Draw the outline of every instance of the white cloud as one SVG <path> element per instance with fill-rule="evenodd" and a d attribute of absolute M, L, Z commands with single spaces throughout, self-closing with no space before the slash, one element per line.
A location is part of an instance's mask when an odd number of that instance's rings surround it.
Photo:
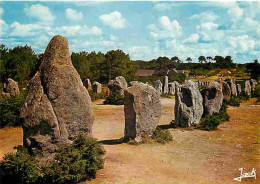
<path fill-rule="evenodd" d="M 77 12 L 77 11 L 70 8 L 66 9 L 66 18 L 73 21 L 78 21 L 82 20 L 84 16 L 83 16 L 82 12 Z"/>
<path fill-rule="evenodd" d="M 217 24 L 210 22 L 206 22 L 208 23 L 203 23 L 195 27 L 199 30 L 201 29 L 202 30 L 212 30 L 218 28 L 218 24 Z"/>
<path fill-rule="evenodd" d="M 62 34 L 62 35 L 70 37 L 71 36 L 77 37 L 77 36 L 94 35 L 101 35 L 102 33 L 102 32 L 101 28 L 97 27 L 98 26 L 89 27 L 85 25 L 86 26 L 81 26 L 78 25 L 74 26 L 68 26 L 56 27 L 55 30 L 56 34 Z"/>
<path fill-rule="evenodd" d="M 233 3 L 235 4 L 232 4 L 232 6 L 230 6 L 228 10 L 228 14 L 233 18 L 241 18 L 243 14 L 243 9 L 241 9 L 237 3 Z"/>
<path fill-rule="evenodd" d="M 215 21 L 218 17 L 217 15 L 209 11 L 205 12 L 199 14 L 196 14 L 190 17 L 190 19 L 197 19 L 201 22 L 211 22 Z"/>
<path fill-rule="evenodd" d="M 158 11 L 160 11 L 171 10 L 172 6 L 171 4 L 167 3 L 157 3 L 159 4 L 155 4 L 153 8 Z"/>
<path fill-rule="evenodd" d="M 10 27 L 12 30 L 10 34 L 10 36 L 27 37 L 34 36 L 36 34 L 36 30 L 39 30 L 40 28 L 40 26 L 36 24 L 20 24 L 19 22 L 16 22 L 12 23 Z"/>
<path fill-rule="evenodd" d="M 40 4 L 36 4 L 29 7 L 26 7 L 24 10 L 27 15 L 34 18 L 43 23 L 53 23 L 53 22 L 55 18 L 54 14 L 53 16 L 52 14 L 48 7 L 44 6 Z"/>
<path fill-rule="evenodd" d="M 240 49 L 242 51 L 247 51 L 255 48 L 256 42 L 254 40 L 250 39 L 248 35 L 241 35 L 243 36 L 232 37 L 232 35 L 229 39 L 229 43 L 232 48 Z"/>
<path fill-rule="evenodd" d="M 6 21 L 2 20 L 2 17 L 4 13 L 4 10 L 1 6 L 0 8 L 0 36 L 7 32 L 8 28 L 8 25 L 4 22 Z"/>
<path fill-rule="evenodd" d="M 191 36 L 184 40 L 184 43 L 197 43 L 200 37 L 199 34 L 195 33 L 197 34 L 192 34 Z"/>
<path fill-rule="evenodd" d="M 89 29 L 89 33 L 95 35 L 101 35 L 102 33 L 102 29 L 96 26 L 94 26 Z"/>
<path fill-rule="evenodd" d="M 154 24 L 148 25 L 148 29 L 150 29 L 151 30 L 150 35 L 155 38 L 157 39 L 166 38 L 173 38 L 181 36 L 182 32 L 182 28 L 180 24 L 177 20 L 170 21 L 169 17 L 165 16 L 163 16 L 158 19 L 158 23 L 156 24 Z"/>
<path fill-rule="evenodd" d="M 99 16 L 99 19 L 106 25 L 112 28 L 117 29 L 121 29 L 125 28 L 127 22 L 126 19 L 123 18 L 120 12 L 116 11 L 112 12 L 108 14 L 106 14 Z"/>

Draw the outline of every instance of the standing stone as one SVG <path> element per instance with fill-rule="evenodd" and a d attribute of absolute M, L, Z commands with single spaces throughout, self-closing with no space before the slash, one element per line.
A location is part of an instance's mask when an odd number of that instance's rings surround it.
<path fill-rule="evenodd" d="M 125 90 L 124 106 L 125 120 L 125 138 L 134 139 L 140 143 L 142 134 L 151 135 L 155 129 L 158 123 L 162 113 L 162 108 L 160 95 L 156 91 L 153 87 L 143 83 L 136 83 L 135 85 L 130 87 Z"/>
<path fill-rule="evenodd" d="M 231 97 L 231 91 L 230 87 L 227 82 L 223 81 L 222 82 L 222 87 L 223 99 L 229 101 Z"/>
<path fill-rule="evenodd" d="M 156 80 L 153 85 L 153 86 L 159 95 L 163 94 L 162 93 L 162 84 L 160 80 Z"/>
<path fill-rule="evenodd" d="M 242 93 L 242 89 L 240 84 L 237 84 L 237 93 L 240 94 Z"/>
<path fill-rule="evenodd" d="M 88 136 L 92 134 L 93 115 L 92 114 L 91 100 L 87 90 L 83 85 L 79 75 L 73 66 L 71 61 L 68 42 L 67 39 L 61 36 L 54 36 L 51 40 L 46 49 L 39 70 L 32 79 L 28 87 L 28 94 L 21 110 L 21 116 L 24 120 L 23 129 L 23 133 L 24 145 L 33 153 L 39 156 L 42 156 L 46 162 L 60 145 L 73 141 L 79 134 L 88 135 Z"/>
<path fill-rule="evenodd" d="M 168 85 L 169 91 L 170 96 L 171 95 L 175 95 L 175 83 L 169 83 Z"/>
<path fill-rule="evenodd" d="M 165 76 L 163 86 L 163 93 L 166 94 L 167 94 L 169 90 L 168 89 L 168 76 Z"/>
<path fill-rule="evenodd" d="M 249 96 L 251 96 L 251 88 L 250 81 L 248 80 L 245 81 L 245 85 L 244 92 Z"/>
<path fill-rule="evenodd" d="M 233 96 L 237 96 L 237 89 L 235 79 L 226 79 L 226 81 L 229 85 L 231 90 L 231 95 Z"/>
<path fill-rule="evenodd" d="M 92 85 L 93 92 L 96 93 L 101 93 L 102 89 L 102 85 L 98 82 L 94 82 Z"/>
<path fill-rule="evenodd" d="M 251 87 L 251 91 L 254 91 L 256 88 L 257 81 L 255 79 L 251 79 L 250 81 Z"/>
<path fill-rule="evenodd" d="M 128 89 L 127 88 L 127 83 L 124 77 L 120 76 L 118 77 L 116 77 L 115 80 L 111 80 L 111 81 L 108 85 L 109 88 L 112 93 L 116 93 L 123 96 L 124 94 L 124 90 Z"/>
<path fill-rule="evenodd" d="M 129 87 L 139 83 L 138 81 L 132 81 L 129 83 Z"/>
<path fill-rule="evenodd" d="M 12 79 L 10 78 L 8 78 L 6 83 L 4 84 L 3 89 L 3 93 L 9 93 L 9 95 L 7 94 L 4 96 L 15 96 L 20 94 L 19 89 L 18 83 Z"/>
<path fill-rule="evenodd" d="M 188 127 L 199 123 L 201 117 L 203 113 L 202 97 L 200 92 L 196 86 L 195 83 L 189 80 L 186 84 L 182 85 L 176 85 L 175 94 L 175 105 L 174 109 L 175 117 L 175 124 L 178 126 L 184 127 Z"/>
<path fill-rule="evenodd" d="M 219 83 L 214 81 L 212 81 L 204 88 L 202 92 L 203 96 L 203 103 L 204 111 L 206 111 L 210 114 L 217 113 L 219 113 L 220 109 L 222 105 L 223 100 L 223 96 L 222 89 Z"/>
<path fill-rule="evenodd" d="M 85 85 L 86 89 L 91 90 L 92 88 L 91 81 L 88 79 L 87 78 L 84 82 L 84 87 Z"/>

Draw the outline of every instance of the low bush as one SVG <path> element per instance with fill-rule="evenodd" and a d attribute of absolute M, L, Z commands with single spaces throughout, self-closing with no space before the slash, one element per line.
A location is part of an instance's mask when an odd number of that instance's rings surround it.
<path fill-rule="evenodd" d="M 104 104 L 119 105 L 123 105 L 124 103 L 124 98 L 123 96 L 116 93 L 110 93 L 109 95 L 104 102 Z"/>
<path fill-rule="evenodd" d="M 55 156 L 53 161 L 48 164 L 43 166 L 39 166 L 34 156 L 30 156 L 26 150 L 26 149 L 20 147 L 15 154 L 7 154 L 2 162 L 0 162 L 0 177 L 3 184 L 16 183 L 21 184 L 25 183 L 30 184 L 42 184 L 46 183 L 53 184 L 73 184 L 88 179 L 95 178 L 97 170 L 103 168 L 103 156 L 105 153 L 104 149 L 96 139 L 79 136 L 72 144 L 66 145 L 58 150 Z"/>
<path fill-rule="evenodd" d="M 162 128 L 157 127 L 155 131 L 154 131 L 152 135 L 152 139 L 157 142 L 163 144 L 165 144 L 173 140 L 173 138 L 169 130 L 165 129 L 165 130 L 160 129 Z"/>
<path fill-rule="evenodd" d="M 224 102 L 228 105 L 238 107 L 240 106 L 241 98 L 240 97 L 236 97 L 232 96 L 229 101 Z"/>
<path fill-rule="evenodd" d="M 1 111 L 0 118 L 0 128 L 2 128 L 8 126 L 21 126 L 22 124 L 22 120 L 20 117 L 20 110 L 23 105 L 25 99 L 25 95 L 24 93 L 20 93 L 22 94 L 16 96 L 10 97 L 0 97 L 0 113 Z"/>
<path fill-rule="evenodd" d="M 102 89 L 101 93 L 94 93 L 94 92 L 90 90 L 89 92 L 90 98 L 91 96 L 91 101 L 95 101 L 99 99 L 105 99 L 106 98 L 106 94 Z"/>
<path fill-rule="evenodd" d="M 227 104 L 224 102 L 222 105 L 221 109 L 220 109 L 219 113 L 214 113 L 211 115 L 207 113 L 208 114 L 205 114 L 204 118 L 202 118 L 198 126 L 199 129 L 205 130 L 207 131 L 216 130 L 219 124 L 223 123 L 221 122 L 229 121 L 230 117 L 227 113 Z"/>

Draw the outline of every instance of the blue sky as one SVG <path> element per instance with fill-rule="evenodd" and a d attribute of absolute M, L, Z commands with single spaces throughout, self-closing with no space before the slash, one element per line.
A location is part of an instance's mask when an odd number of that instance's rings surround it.
<path fill-rule="evenodd" d="M 129 54 L 132 59 L 137 59 L 148 60 L 162 56 L 172 57 L 177 56 L 184 60 L 190 56 L 195 63 L 200 55 L 208 56 L 223 55 L 221 56 L 231 55 L 235 62 L 244 63 L 260 57 L 260 26 L 259 22 L 260 18 L 260 2 L 140 2 L 0 2 L 0 42 L 11 48 L 15 46 L 28 44 L 38 53 L 43 52 L 51 38 L 57 34 L 65 36 L 69 41 L 70 47 L 70 51 L 80 51 L 84 50 L 88 52 L 95 51 L 105 52 L 114 49 L 120 49 Z"/>

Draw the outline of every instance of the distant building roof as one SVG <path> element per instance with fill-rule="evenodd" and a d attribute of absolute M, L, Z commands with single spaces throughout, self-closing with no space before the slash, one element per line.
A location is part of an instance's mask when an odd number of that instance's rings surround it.
<path fill-rule="evenodd" d="M 154 74 L 155 70 L 137 70 L 136 74 L 134 75 L 141 77 L 148 76 L 152 76 Z"/>

